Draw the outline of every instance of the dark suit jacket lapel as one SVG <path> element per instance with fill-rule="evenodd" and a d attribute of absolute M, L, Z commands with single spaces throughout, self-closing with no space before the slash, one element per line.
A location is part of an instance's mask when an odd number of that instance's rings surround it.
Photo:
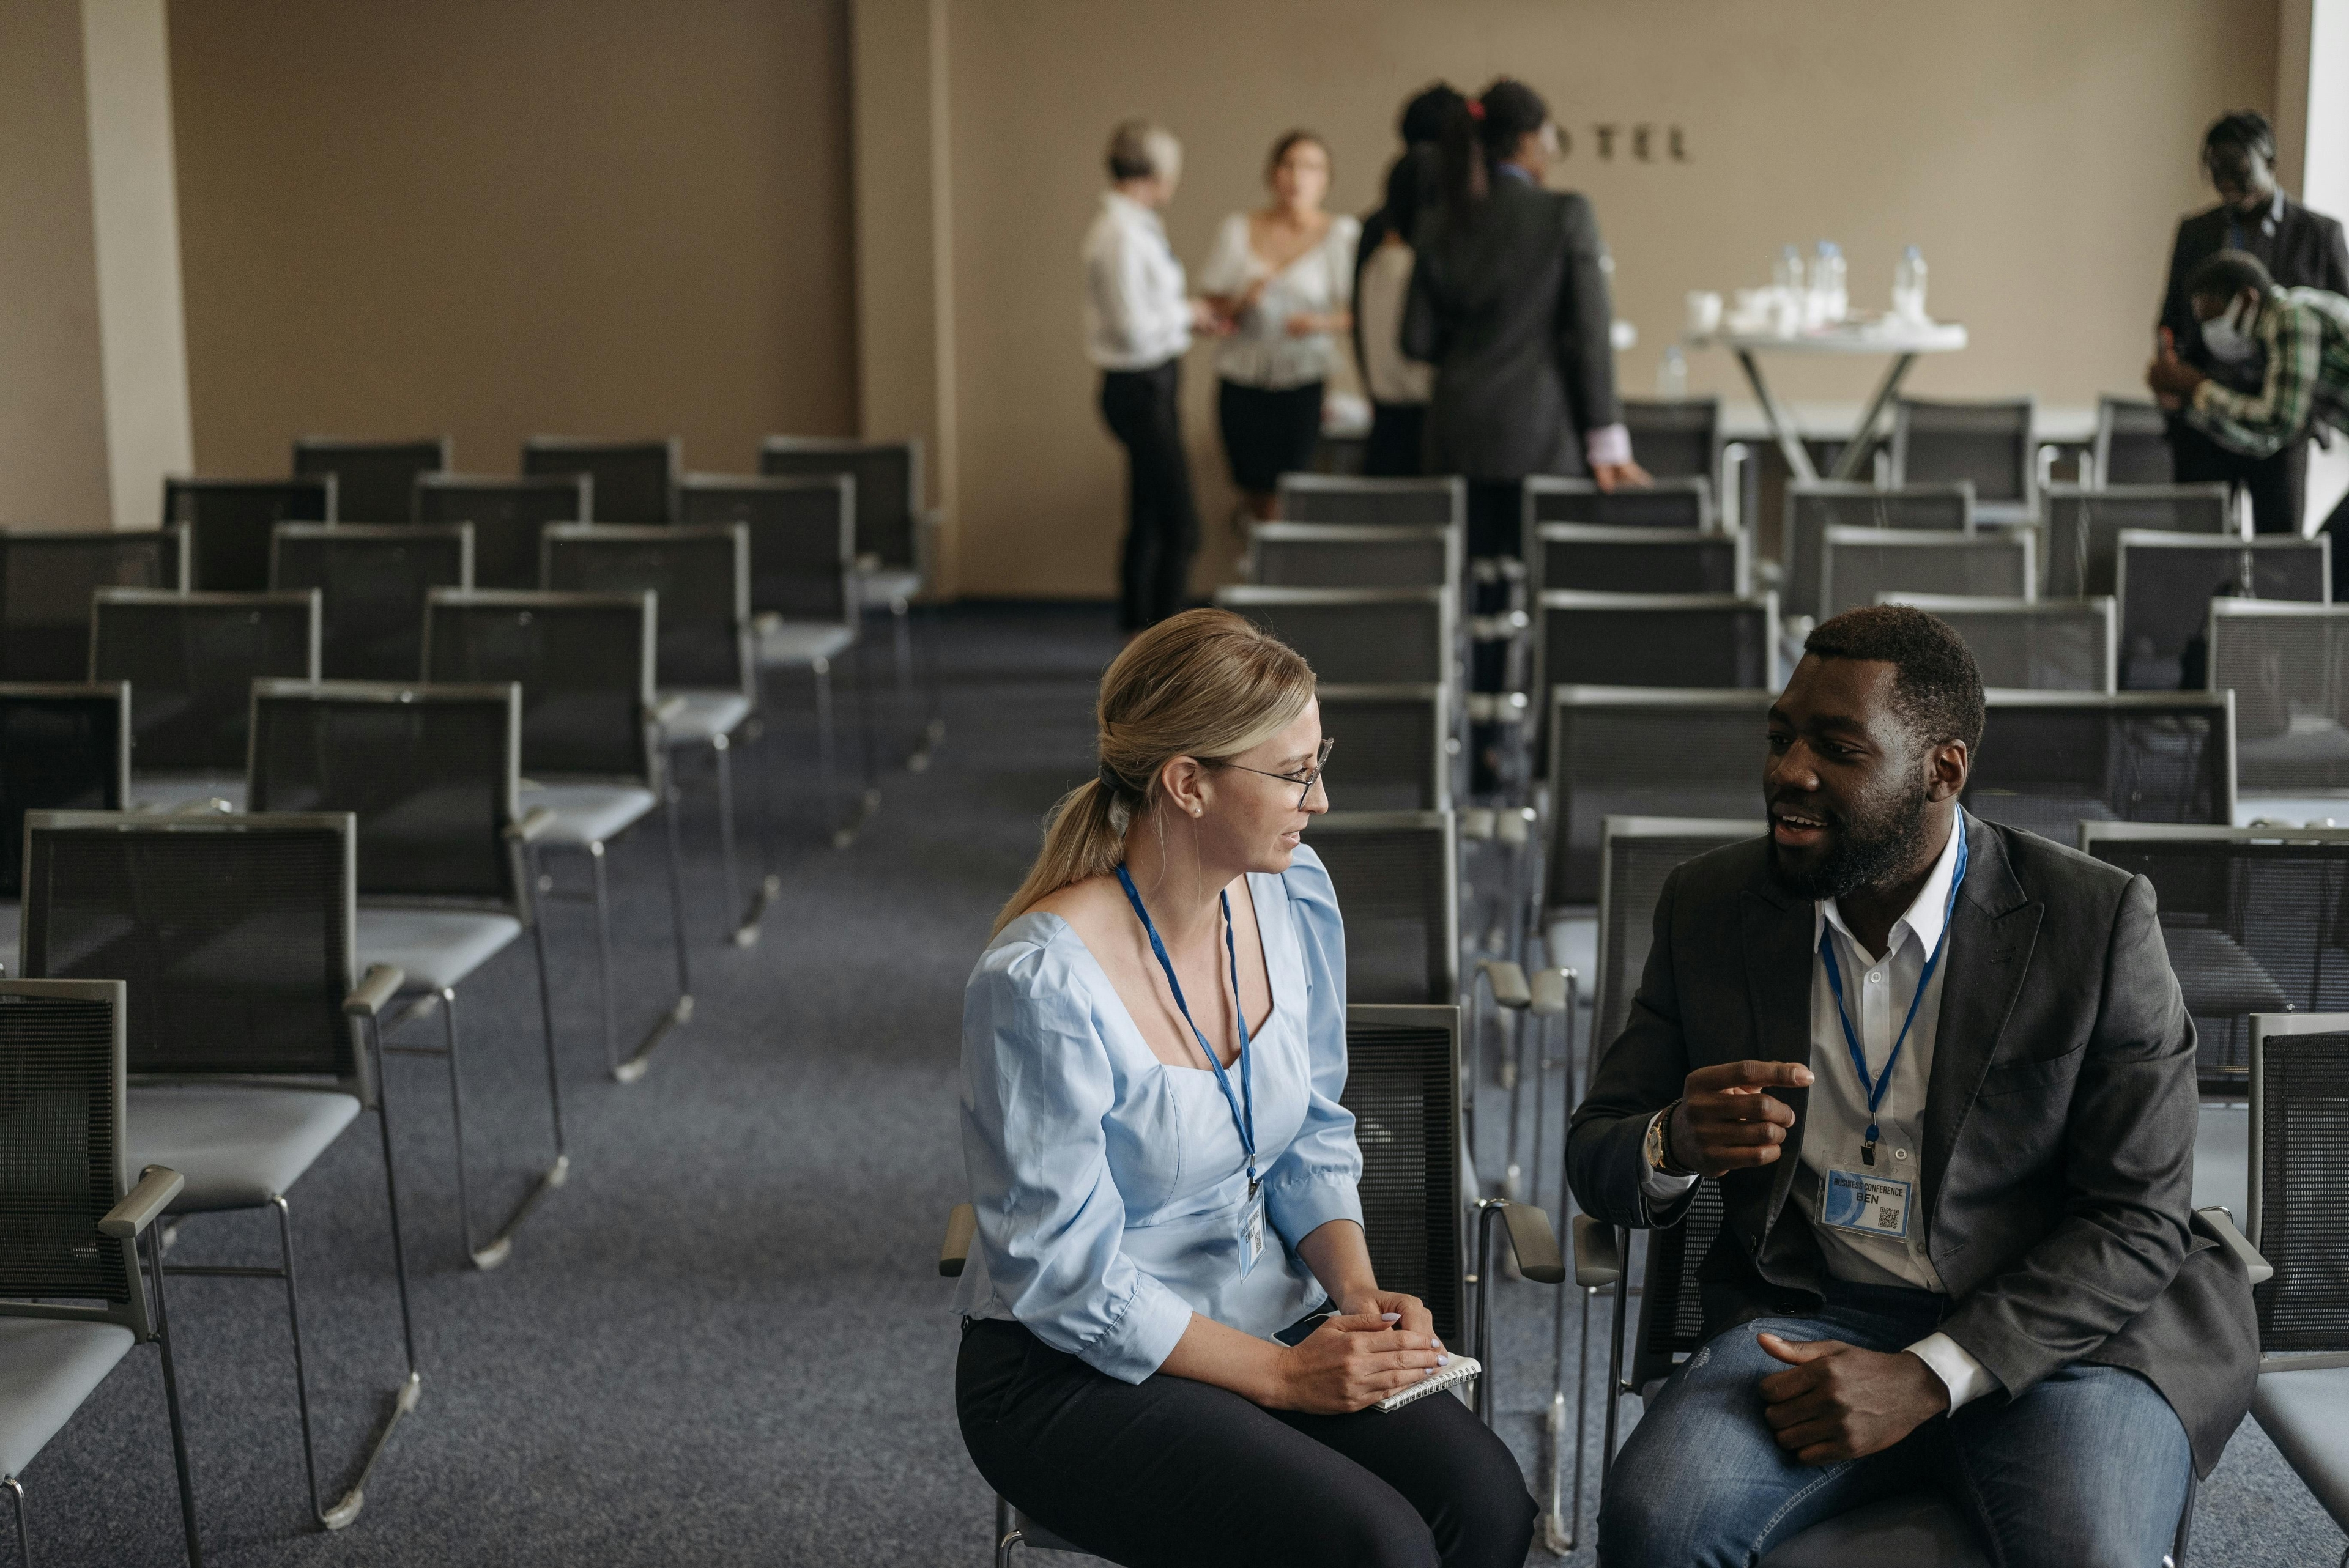
<path fill-rule="evenodd" d="M 1788 892 L 1771 880 L 1765 866 L 1747 887 L 1741 907 L 1743 944 L 1758 1059 L 1797 1062 L 1813 1067 L 1810 1034 L 1816 912 L 1814 902 Z M 1774 1091 L 1796 1111 L 1795 1125 L 1773 1171 L 1768 1207 L 1760 1227 L 1765 1233 L 1782 1208 L 1797 1168 L 1806 1120 L 1807 1089 L 1786 1088 Z"/>
<path fill-rule="evenodd" d="M 1920 1200 L 1930 1218 L 1958 1135 L 2025 978 L 2044 906 L 2030 900 L 2013 873 L 1999 830 L 1969 812 L 1967 878 L 1948 934 L 1942 995 L 1928 1089 Z"/>

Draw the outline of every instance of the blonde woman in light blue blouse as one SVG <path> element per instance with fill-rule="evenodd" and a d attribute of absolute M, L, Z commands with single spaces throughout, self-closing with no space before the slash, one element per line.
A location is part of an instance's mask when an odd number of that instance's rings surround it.
<path fill-rule="evenodd" d="M 957 1370 L 957 1410 L 972 1458 L 996 1491 L 1065 1538 L 1133 1568 L 1203 1563 L 1518 1568 L 1529 1543 L 1535 1510 L 1508 1449 L 1453 1398 L 1424 1398 L 1387 1414 L 1370 1408 L 1449 1359 L 1423 1303 L 1378 1285 L 1362 1228 L 1353 1118 L 1345 1109 L 1345 955 L 1337 893 L 1303 834 L 1330 801 L 1319 777 L 1333 743 L 1321 734 L 1310 669 L 1294 651 L 1228 612 L 1196 609 L 1146 631 L 1111 665 L 1101 688 L 1099 773 L 1056 808 L 1039 861 L 1009 904 L 966 991 L 962 1112 L 966 1163 L 979 1230 L 957 1304 L 967 1326 Z"/>

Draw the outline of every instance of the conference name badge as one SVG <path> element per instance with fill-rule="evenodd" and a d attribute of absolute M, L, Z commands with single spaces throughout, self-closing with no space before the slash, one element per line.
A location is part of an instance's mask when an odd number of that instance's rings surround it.
<path fill-rule="evenodd" d="M 1909 1235 L 1910 1203 L 1914 1187 L 1910 1181 L 1857 1169 L 1831 1168 L 1826 1172 L 1821 1205 L 1823 1222 L 1828 1226 L 1853 1233 L 1889 1239 L 1904 1239 Z"/>
<path fill-rule="evenodd" d="M 1264 1227 L 1264 1204 L 1259 1201 L 1249 1204 L 1241 1234 L 1241 1278 L 1247 1278 L 1265 1249 Z"/>

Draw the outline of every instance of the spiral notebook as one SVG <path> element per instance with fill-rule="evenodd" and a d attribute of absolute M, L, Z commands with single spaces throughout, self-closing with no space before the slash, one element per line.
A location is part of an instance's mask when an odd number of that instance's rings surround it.
<path fill-rule="evenodd" d="M 1378 1402 L 1375 1408 L 1383 1412 L 1392 1412 L 1430 1395 L 1460 1388 L 1480 1375 L 1482 1369 L 1480 1361 L 1456 1353 L 1451 1353 L 1449 1362 L 1418 1383 L 1395 1392 Z"/>

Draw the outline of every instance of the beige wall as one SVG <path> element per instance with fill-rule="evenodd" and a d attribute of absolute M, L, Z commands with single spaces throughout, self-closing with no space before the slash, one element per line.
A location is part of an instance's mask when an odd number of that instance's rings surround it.
<path fill-rule="evenodd" d="M 856 424 L 845 0 L 414 0 L 363 5 L 296 0 L 172 0 L 170 23 L 197 466 L 209 474 L 283 473 L 296 434 L 453 434 L 461 468 L 512 472 L 525 433 L 682 434 L 688 468 L 739 470 L 751 466 L 763 432 L 846 433 Z"/>
<path fill-rule="evenodd" d="M 1978 0 L 1939 5 L 1808 0 L 1761 6 L 1727 0 L 1469 0 L 1437 7 L 1405 0 L 1196 0 L 1180 8 L 1090 0 L 955 0 L 950 46 L 962 590 L 977 593 L 1106 594 L 1120 519 L 1118 455 L 1095 418 L 1077 325 L 1077 244 L 1097 201 L 1100 145 L 1110 124 L 1133 112 L 1162 118 L 1186 141 L 1185 182 L 1168 222 L 1176 251 L 1196 270 L 1221 213 L 1258 198 L 1260 161 L 1273 136 L 1294 123 L 1315 127 L 1334 147 L 1339 207 L 1371 207 L 1401 99 L 1437 75 L 1473 88 L 1504 67 L 1543 91 L 1574 140 L 1553 181 L 1590 194 L 1617 260 L 1618 309 L 1643 335 L 1618 365 L 1627 392 L 1651 393 L 1659 347 L 1677 332 L 1683 292 L 1764 283 L 1779 244 L 1837 238 L 1849 255 L 1855 304 L 1879 308 L 1900 246 L 1919 243 L 1931 266 L 1932 308 L 1972 329 L 1968 353 L 1924 362 L 1910 384 L 1922 394 L 2037 393 L 2044 403 L 2081 403 L 2137 381 L 2176 216 L 2201 201 L 2194 155 L 2202 126 L 2223 108 L 2272 104 L 2278 54 L 2274 7 L 2235 0 Z M 1187 366 L 1191 438 L 1210 539 L 1229 539 L 1206 353 Z M 1690 160 L 1637 163 L 1619 137 L 1612 162 L 1596 158 L 1595 122 L 1682 127 Z M 1858 401 L 1879 366 L 1788 366 L 1777 388 L 1795 398 Z M 1723 356 L 1695 356 L 1692 389 L 1742 394 Z"/>
<path fill-rule="evenodd" d="M 82 19 L 77 0 L 8 0 L 0 5 L 0 526 L 105 528 L 109 522 L 105 413 L 82 56 Z"/>

